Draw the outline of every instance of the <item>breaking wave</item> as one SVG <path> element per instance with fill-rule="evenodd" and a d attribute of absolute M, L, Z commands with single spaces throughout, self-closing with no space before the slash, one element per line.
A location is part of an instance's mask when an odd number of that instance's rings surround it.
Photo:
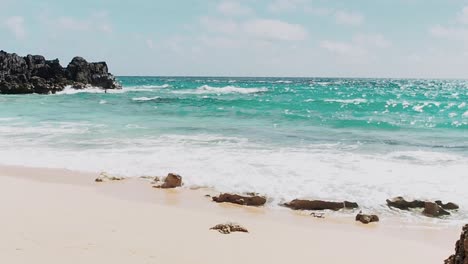
<path fill-rule="evenodd" d="M 245 88 L 233 86 L 215 87 L 213 87 L 208 85 L 204 85 L 195 89 L 189 90 L 175 91 L 172 93 L 183 94 L 236 94 L 251 94 L 265 92 L 269 90 L 266 88 Z"/>

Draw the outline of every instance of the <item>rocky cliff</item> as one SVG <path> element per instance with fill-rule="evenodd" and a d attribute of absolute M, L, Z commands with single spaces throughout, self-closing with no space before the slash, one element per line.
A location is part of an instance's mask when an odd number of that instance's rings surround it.
<path fill-rule="evenodd" d="M 464 226 L 462 233 L 459 240 L 456 242 L 455 249 L 455 254 L 451 256 L 446 260 L 445 259 L 445 264 L 468 264 L 468 224 Z"/>
<path fill-rule="evenodd" d="M 66 68 L 62 67 L 57 59 L 53 60 L 46 60 L 43 56 L 37 55 L 28 55 L 24 57 L 8 53 L 2 50 L 0 53 L 0 94 L 25 94 L 34 93 L 43 94 L 54 93 L 62 90 L 68 86 L 77 89 L 81 89 L 92 86 L 104 89 L 121 89 L 121 85 L 117 83 L 114 76 L 108 72 L 108 68 L 105 62 L 88 63 L 86 60 L 80 57 L 75 57 Z"/>

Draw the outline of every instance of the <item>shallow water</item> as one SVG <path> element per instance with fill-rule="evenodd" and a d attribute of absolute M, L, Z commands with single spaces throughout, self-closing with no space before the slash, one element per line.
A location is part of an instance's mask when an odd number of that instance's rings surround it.
<path fill-rule="evenodd" d="M 266 194 L 274 199 L 272 204 L 299 197 L 358 201 L 363 207 L 386 213 L 394 213 L 384 206 L 386 198 L 401 195 L 417 198 L 450 200 L 459 203 L 463 209 L 450 219 L 457 221 L 467 219 L 468 209 L 468 82 L 456 80 L 426 80 L 289 78 L 145 77 L 119 77 L 125 89 L 104 94 L 99 88 L 82 91 L 67 90 L 57 95 L 0 95 L 0 163 L 25 166 L 60 167 L 89 171 L 105 171 L 131 176 L 166 174 L 170 171 L 182 174 L 187 184 L 212 186 L 222 191 L 253 191 Z"/>

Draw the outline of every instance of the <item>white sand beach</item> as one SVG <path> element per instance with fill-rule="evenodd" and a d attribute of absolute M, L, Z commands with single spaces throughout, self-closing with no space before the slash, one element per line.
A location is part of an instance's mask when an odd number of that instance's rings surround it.
<path fill-rule="evenodd" d="M 205 196 L 206 191 L 181 188 L 173 190 L 152 189 L 149 182 L 141 179 L 131 179 L 119 182 L 95 183 L 94 178 L 98 175 L 55 169 L 44 169 L 1 166 L 0 171 L 0 204 L 1 216 L 0 262 L 12 264 L 29 263 L 203 263 L 284 263 L 442 263 L 453 251 L 454 244 L 459 235 L 460 227 L 429 226 L 417 227 L 389 219 L 381 219 L 381 222 L 365 225 L 354 221 L 353 217 L 336 219 L 332 218 L 318 219 L 286 210 L 277 210 L 266 208 L 255 208 L 213 203 Z M 248 229 L 250 233 L 236 233 L 225 235 L 209 229 L 214 225 L 228 221 L 237 222 Z"/>

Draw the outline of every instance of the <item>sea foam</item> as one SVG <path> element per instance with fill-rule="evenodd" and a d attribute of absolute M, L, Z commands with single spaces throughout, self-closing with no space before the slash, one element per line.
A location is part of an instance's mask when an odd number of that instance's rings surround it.
<path fill-rule="evenodd" d="M 266 88 L 245 88 L 233 86 L 215 87 L 214 87 L 207 85 L 203 85 L 193 90 L 189 90 L 173 91 L 173 93 L 180 94 L 232 94 L 230 93 L 239 94 L 252 94 L 257 93 L 266 92 L 269 90 Z"/>

